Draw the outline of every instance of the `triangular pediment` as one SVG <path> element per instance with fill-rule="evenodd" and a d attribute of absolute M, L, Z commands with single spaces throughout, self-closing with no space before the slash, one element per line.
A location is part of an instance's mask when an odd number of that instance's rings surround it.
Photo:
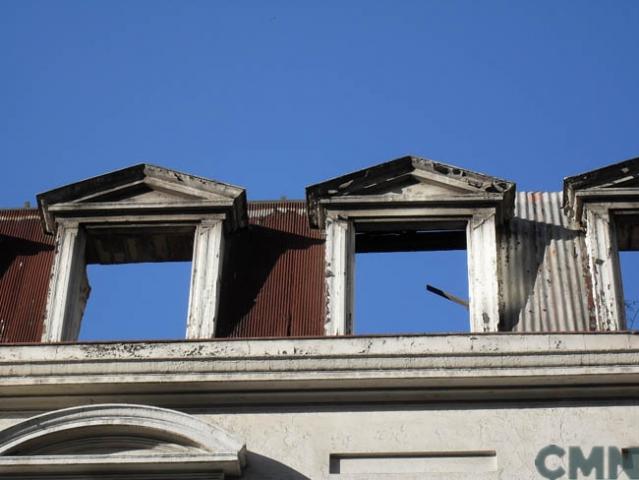
<path fill-rule="evenodd" d="M 512 196 L 515 188 L 514 183 L 458 167 L 422 158 L 407 156 L 307 187 L 307 200 L 309 204 L 309 211 L 313 211 L 324 200 L 346 197 L 363 197 L 371 199 L 378 198 L 382 201 L 384 197 L 409 200 L 468 197 L 483 196 L 489 194 L 508 195 Z M 311 223 L 316 224 L 318 219 L 311 212 Z"/>
<path fill-rule="evenodd" d="M 89 208 L 100 204 L 131 207 L 138 205 L 142 208 L 154 206 L 158 208 L 165 206 L 175 209 L 181 205 L 207 204 L 232 207 L 245 203 L 245 192 L 243 188 L 220 182 L 203 178 L 148 164 L 141 164 L 67 185 L 42 193 L 37 196 L 39 206 L 44 218 L 47 231 L 53 231 L 53 219 L 50 213 L 51 207 L 62 205 L 72 209 L 75 204 L 80 208 Z"/>
<path fill-rule="evenodd" d="M 639 188 L 639 157 L 610 165 L 573 176 L 564 179 L 564 185 L 573 190 L 580 190 L 596 188 L 598 189 L 607 188 Z"/>
<path fill-rule="evenodd" d="M 567 211 L 572 212 L 576 219 L 581 218 L 581 207 L 582 201 L 579 197 L 584 197 L 588 196 L 597 197 L 601 199 L 626 197 L 639 195 L 639 157 L 613 164 L 564 179 L 564 207 Z"/>

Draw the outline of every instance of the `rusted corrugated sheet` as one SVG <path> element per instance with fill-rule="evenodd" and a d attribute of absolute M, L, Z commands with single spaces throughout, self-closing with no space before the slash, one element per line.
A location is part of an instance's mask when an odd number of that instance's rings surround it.
<path fill-rule="evenodd" d="M 37 210 L 21 209 L 19 210 L 0 210 L 0 342 L 36 342 L 40 340 L 50 272 L 53 256 L 53 236 L 44 235 Z"/>
<path fill-rule="evenodd" d="M 516 195 L 515 215 L 506 227 L 502 240 L 501 268 L 503 279 L 503 329 L 522 332 L 561 331 L 589 331 L 590 318 L 588 304 L 589 294 L 584 259 L 584 241 L 583 232 L 573 226 L 562 210 L 562 194 L 558 192 L 530 193 L 523 192 Z"/>
<path fill-rule="evenodd" d="M 218 336 L 225 337 L 295 336 L 322 335 L 324 322 L 324 241 L 321 232 L 309 228 L 304 201 L 275 201 L 249 203 L 250 226 L 226 239 L 227 254 L 222 281 Z M 501 266 L 503 276 L 503 329 L 522 332 L 559 331 L 587 331 L 590 323 L 589 294 L 584 258 L 583 233 L 571 224 L 563 212 L 561 193 L 519 193 L 516 198 L 515 216 L 506 226 L 501 238 L 502 245 Z M 53 237 L 44 234 L 36 210 L 0 210 L 0 342 L 39 341 L 53 253 Z"/>
<path fill-rule="evenodd" d="M 250 202 L 248 206 L 250 226 L 227 240 L 228 255 L 224 264 L 217 335 L 223 337 L 293 336 L 322 335 L 324 322 L 324 241 L 320 232 L 309 228 L 305 201 L 279 201 L 275 202 Z"/>

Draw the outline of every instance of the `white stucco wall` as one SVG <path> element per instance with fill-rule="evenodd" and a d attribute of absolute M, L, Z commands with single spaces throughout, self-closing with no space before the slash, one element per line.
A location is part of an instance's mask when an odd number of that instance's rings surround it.
<path fill-rule="evenodd" d="M 636 428 L 639 423 L 639 405 L 595 406 L 576 405 L 504 407 L 469 404 L 452 406 L 433 405 L 383 406 L 352 405 L 347 407 L 294 406 L 264 409 L 228 407 L 211 412 L 194 413 L 197 417 L 220 427 L 246 442 L 249 462 L 241 479 L 301 480 L 306 479 L 356 479 L 377 478 L 411 480 L 416 479 L 484 479 L 523 480 L 544 478 L 536 470 L 534 461 L 540 449 L 552 443 L 562 447 L 581 446 L 587 455 L 592 446 L 627 448 L 638 446 Z M 454 452 L 496 451 L 493 470 L 489 461 L 480 462 L 479 468 L 472 472 L 456 472 L 457 468 L 436 472 L 431 469 L 441 469 L 442 462 L 435 460 L 421 472 L 408 472 L 395 476 L 390 474 L 401 460 L 386 461 L 378 477 L 371 474 L 349 475 L 328 474 L 330 454 L 372 454 L 391 457 L 397 454 L 425 454 Z M 13 414 L 0 419 L 0 427 L 5 428 L 22 420 L 24 416 Z M 553 457 L 547 464 L 552 468 L 559 465 Z M 467 460 L 463 459 L 459 464 L 462 471 Z M 568 469 L 566 456 L 563 466 Z"/>
<path fill-rule="evenodd" d="M 40 413 L 74 405 L 110 402 L 156 405 L 183 411 L 219 427 L 246 444 L 248 464 L 242 479 L 420 480 L 427 479 L 528 480 L 545 478 L 536 471 L 535 459 L 540 449 L 553 443 L 563 448 L 581 447 L 587 456 L 592 446 L 631 448 L 639 446 L 636 429 L 639 424 L 639 339 L 631 334 L 583 335 L 376 338 L 372 339 L 262 340 L 127 346 L 17 346 L 0 348 L 0 373 L 5 386 L 0 390 L 0 430 Z M 343 455 L 343 473 L 330 473 L 330 455 Z"/>

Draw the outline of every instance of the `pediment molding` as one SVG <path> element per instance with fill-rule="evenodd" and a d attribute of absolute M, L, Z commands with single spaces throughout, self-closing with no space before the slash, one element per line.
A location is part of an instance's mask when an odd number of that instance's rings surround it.
<path fill-rule="evenodd" d="M 569 177 L 564 178 L 563 198 L 564 208 L 569 215 L 570 213 L 575 221 L 582 222 L 584 204 L 590 202 L 639 202 L 639 157 L 638 157 Z"/>
<path fill-rule="evenodd" d="M 66 185 L 37 195 L 38 204 L 46 233 L 53 233 L 56 229 L 56 218 L 61 216 L 82 218 L 92 215 L 101 215 L 132 214 L 141 215 L 162 212 L 216 212 L 226 214 L 233 228 L 246 225 L 246 194 L 243 188 L 217 181 L 203 178 L 148 164 L 139 164 L 120 170 Z"/>
<path fill-rule="evenodd" d="M 437 204 L 459 206 L 473 206 L 479 202 L 483 205 L 494 205 L 502 216 L 511 216 L 514 203 L 515 183 L 428 159 L 408 156 L 398 159 L 345 175 L 307 187 L 306 191 L 310 222 L 313 227 L 323 227 L 325 219 L 325 209 L 340 205 L 378 206 L 383 205 Z"/>

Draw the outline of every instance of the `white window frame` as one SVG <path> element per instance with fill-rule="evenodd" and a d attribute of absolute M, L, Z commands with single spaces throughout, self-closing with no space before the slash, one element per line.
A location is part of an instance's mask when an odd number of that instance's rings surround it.
<path fill-rule="evenodd" d="M 105 217 L 79 218 L 70 217 L 57 219 L 56 249 L 49 290 L 42 337 L 43 342 L 77 341 L 81 323 L 89 292 L 86 270 L 85 254 L 87 237 L 86 230 L 89 226 L 112 226 L 115 230 L 119 226 L 126 226 L 131 219 L 119 217 Z M 187 320 L 186 339 L 213 338 L 215 334 L 224 251 L 224 215 L 212 214 L 199 216 L 174 214 L 169 216 L 155 215 L 144 217 L 144 226 L 137 227 L 142 233 L 145 229 L 152 235 L 154 223 L 164 225 L 172 223 L 182 226 L 192 226 L 194 230 L 193 249 Z"/>
<path fill-rule="evenodd" d="M 55 252 L 51 273 L 42 337 L 42 342 L 71 342 L 77 340 L 82 317 L 90 289 L 86 273 L 87 242 L 93 232 L 125 234 L 132 230 L 131 236 L 158 235 L 174 229 L 192 229 L 193 235 L 192 263 L 185 339 L 207 339 L 215 336 L 221 277 L 224 258 L 224 239 L 226 234 L 247 225 L 246 194 L 243 188 L 178 172 L 149 164 L 139 164 L 42 193 L 37 198 L 45 232 L 56 235 Z M 166 261 L 186 259 L 184 244 L 176 243 L 177 252 L 162 252 L 157 255 L 168 255 L 157 260 Z M 136 258 L 115 258 L 114 260 L 135 262 Z M 145 255 L 141 254 L 138 261 L 151 261 Z M 101 260 L 107 263 L 114 259 L 108 257 Z"/>
<path fill-rule="evenodd" d="M 611 195 L 606 190 L 599 192 L 576 192 L 577 198 L 582 201 L 582 222 L 586 228 L 585 242 L 587 251 L 593 303 L 594 307 L 596 327 L 596 331 L 618 331 L 626 328 L 625 308 L 617 234 L 616 218 L 625 215 L 637 215 L 639 211 L 639 201 L 629 201 L 622 196 L 618 201 L 591 201 L 599 195 Z M 620 196 L 628 193 L 619 191 Z"/>
<path fill-rule="evenodd" d="M 325 213 L 326 246 L 325 252 L 325 288 L 327 296 L 325 330 L 325 335 L 344 335 L 353 333 L 355 234 L 358 222 L 373 220 L 398 224 L 398 230 L 402 221 L 415 220 L 422 222 L 454 221 L 465 220 L 467 224 L 466 232 L 467 246 L 469 294 L 469 315 L 471 332 L 495 332 L 499 330 L 499 283 L 496 208 L 467 206 L 445 207 L 405 206 L 397 209 L 390 201 L 388 205 L 377 205 L 371 208 L 344 208 L 343 203 L 353 203 L 357 200 L 352 197 L 345 199 L 322 200 Z"/>
<path fill-rule="evenodd" d="M 593 306 L 590 321 L 590 329 L 596 331 L 618 331 L 626 328 L 625 310 L 617 234 L 617 219 L 626 215 L 639 215 L 639 158 L 633 158 L 564 179 L 563 198 L 564 209 L 572 218 L 575 225 L 585 230 L 585 248 L 587 256 L 590 296 L 589 300 Z"/>

